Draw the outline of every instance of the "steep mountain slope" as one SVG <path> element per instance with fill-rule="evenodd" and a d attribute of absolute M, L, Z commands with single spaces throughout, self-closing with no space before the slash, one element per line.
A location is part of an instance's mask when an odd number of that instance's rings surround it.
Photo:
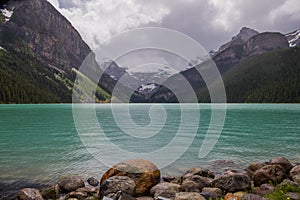
<path fill-rule="evenodd" d="M 68 20 L 59 13 L 50 3 L 45 0 L 29 0 L 25 1 L 15 0 L 9 0 L 0 4 L 0 46 L 5 49 L 1 56 L 7 56 L 16 61 L 15 63 L 8 62 L 3 58 L 1 64 L 1 70 L 5 76 L 3 76 L 1 87 L 9 88 L 10 92 L 15 98 L 11 98 L 8 93 L 2 93 L 0 97 L 0 102 L 32 103 L 43 102 L 71 102 L 72 89 L 76 74 L 74 72 L 73 68 L 78 69 L 86 57 L 91 51 L 87 44 L 83 41 L 81 37 Z M 21 87 L 23 92 L 22 97 L 18 96 L 14 91 L 19 91 Z M 55 84 L 58 89 L 47 90 L 46 84 L 53 89 Z M 35 88 L 33 92 L 25 92 L 31 90 L 27 87 Z M 26 86 L 21 84 L 26 82 L 31 82 Z M 100 95 L 102 100 L 107 98 Z M 18 84 L 8 84 L 17 82 Z M 46 99 L 41 96 L 47 96 Z M 86 102 L 86 99 L 81 100 Z"/>
<path fill-rule="evenodd" d="M 279 33 L 274 33 L 268 32 L 256 34 L 254 31 L 250 31 L 255 35 L 251 37 L 246 41 L 237 36 L 233 38 L 232 43 L 230 42 L 222 46 L 222 51 L 215 54 L 213 58 L 222 76 L 226 75 L 233 67 L 237 66 L 237 69 L 240 65 L 240 63 L 247 63 L 247 60 L 253 57 L 269 52 L 275 51 L 279 49 L 289 49 L 289 44 L 287 38 L 283 34 Z M 177 75 L 172 76 L 168 81 L 172 80 L 173 84 L 174 83 L 180 82 L 181 76 L 182 74 L 198 94 L 206 87 L 203 77 L 194 68 L 181 72 Z M 160 87 L 158 90 L 154 91 L 148 99 L 149 102 L 158 102 L 162 100 L 162 96 L 164 102 L 177 102 L 175 95 L 164 87 Z M 239 95 L 240 94 L 238 90 L 235 90 L 236 94 L 232 94 L 231 91 L 228 91 L 229 95 Z M 207 101 L 207 98 L 204 98 L 200 95 L 199 97 L 200 101 Z M 246 76 L 248 75 L 247 74 L 239 74 L 240 77 Z M 271 54 L 275 58 L 278 54 Z M 283 62 L 282 65 L 288 65 L 288 63 Z M 201 66 L 196 66 L 196 68 L 201 68 Z M 242 103 L 245 100 L 240 99 Z M 239 32 L 242 33 L 244 28 Z M 240 86 L 236 85 L 237 88 Z M 270 59 L 269 57 L 265 59 Z M 255 77 L 252 78 L 255 80 Z M 288 76 L 284 78 L 288 78 Z"/>
<path fill-rule="evenodd" d="M 291 103 L 300 102 L 300 48 L 292 48 L 290 49 L 278 50 L 250 57 L 234 67 L 223 76 L 225 86 L 227 95 L 227 101 L 233 103 L 239 103 L 243 102 L 252 103 Z M 198 94 L 200 102 L 208 102 L 210 101 L 207 89 L 203 89 Z"/>
<path fill-rule="evenodd" d="M 217 52 L 218 53 L 223 51 L 229 48 L 230 47 L 237 45 L 242 45 L 246 43 L 250 38 L 258 34 L 259 34 L 259 32 L 253 29 L 246 27 L 242 27 L 242 28 L 238 34 L 231 39 L 231 41 L 227 42 L 227 43 L 221 46 Z"/>
<path fill-rule="evenodd" d="M 263 33 L 259 33 L 251 29 L 243 27 L 237 36 L 233 37 L 231 41 L 221 47 L 220 50 L 213 55 L 213 59 L 218 67 L 222 74 L 228 70 L 235 65 L 241 62 L 241 61 L 249 56 L 257 54 L 261 54 L 265 52 L 283 48 L 288 48 L 289 46 L 287 39 L 283 34 L 279 33 L 267 32 Z"/>
<path fill-rule="evenodd" d="M 66 85 L 62 84 L 57 80 L 56 76 L 60 76 L 52 71 L 51 69 L 46 67 L 45 64 L 28 49 L 25 48 L 21 49 L 17 49 L 10 48 L 6 49 L 0 49 L 0 103 L 42 103 L 65 102 L 70 102 L 71 98 L 71 90 L 68 89 Z M 72 87 L 72 84 L 67 86 Z"/>

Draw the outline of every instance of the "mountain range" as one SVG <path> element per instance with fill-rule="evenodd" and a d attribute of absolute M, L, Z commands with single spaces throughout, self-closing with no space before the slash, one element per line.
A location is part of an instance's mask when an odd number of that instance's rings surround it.
<path fill-rule="evenodd" d="M 210 102 L 207 86 L 201 76 L 197 71 L 204 64 L 183 66 L 183 70 L 178 73 L 172 73 L 167 65 L 160 68 L 153 67 L 147 72 L 130 70 L 123 66 L 118 66 L 114 61 L 107 61 L 99 64 L 98 70 L 105 72 L 97 84 L 88 78 L 88 74 L 80 73 L 79 69 L 82 63 L 91 52 L 90 48 L 83 40 L 78 32 L 66 18 L 62 15 L 46 0 L 7 0 L 0 3 L 0 103 L 57 103 L 72 102 L 72 93 L 74 92 L 80 102 L 109 102 L 115 86 L 121 78 L 127 81 L 121 83 L 125 91 L 130 90 L 130 82 L 140 85 L 140 88 L 131 88 L 135 90 L 131 98 L 131 102 L 177 102 L 178 100 L 173 92 L 168 88 L 163 86 L 169 83 L 179 83 L 182 76 L 188 81 L 197 95 L 199 102 Z M 261 33 L 248 27 L 243 27 L 240 32 L 216 51 L 210 53 L 223 78 L 228 102 L 300 102 L 300 87 L 299 83 L 300 71 L 300 30 L 285 34 L 274 32 L 267 32 Z M 80 78 L 76 81 L 83 81 L 89 84 L 85 87 L 97 87 L 96 92 L 92 97 L 84 92 L 84 88 L 77 88 L 73 91 L 76 76 Z M 218 87 L 211 83 L 210 87 Z"/>

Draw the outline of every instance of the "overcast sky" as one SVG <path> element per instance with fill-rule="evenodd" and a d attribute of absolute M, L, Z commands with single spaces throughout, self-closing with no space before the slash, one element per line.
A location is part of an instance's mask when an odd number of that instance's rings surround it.
<path fill-rule="evenodd" d="M 284 33 L 290 32 L 300 28 L 300 0 L 48 0 L 72 23 L 92 49 L 96 48 L 102 43 L 113 35 L 132 28 L 147 26 L 156 26 L 174 29 L 183 33 L 193 38 L 206 48 L 207 50 L 216 49 L 222 44 L 230 40 L 232 36 L 236 35 L 243 26 L 246 26 L 255 29 L 260 32 L 269 31 L 278 31 Z"/>

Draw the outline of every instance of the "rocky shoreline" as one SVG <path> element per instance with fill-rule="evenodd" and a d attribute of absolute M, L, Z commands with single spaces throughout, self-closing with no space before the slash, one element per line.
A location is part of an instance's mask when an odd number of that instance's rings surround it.
<path fill-rule="evenodd" d="M 208 169 L 200 168 L 192 168 L 188 170 L 181 176 L 163 176 L 158 168 L 152 163 L 148 161 L 140 159 L 130 160 L 118 163 L 102 175 L 101 181 L 91 177 L 85 181 L 78 176 L 70 176 L 61 178 L 58 182 L 51 186 L 39 190 L 35 188 L 25 188 L 20 190 L 17 195 L 17 199 L 24 200 L 63 199 L 70 200 L 93 200 L 102 199 L 107 200 L 111 199 L 126 200 L 203 200 L 225 199 L 223 200 L 254 200 L 279 199 L 300 200 L 300 165 L 292 163 L 284 157 L 277 157 L 263 163 L 252 163 L 244 170 L 229 169 L 220 174 L 218 174 Z"/>

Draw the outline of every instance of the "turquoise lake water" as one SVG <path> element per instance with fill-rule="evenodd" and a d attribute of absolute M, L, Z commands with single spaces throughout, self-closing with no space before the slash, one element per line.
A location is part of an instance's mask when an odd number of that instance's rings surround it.
<path fill-rule="evenodd" d="M 152 110 L 152 117 L 162 117 L 165 121 L 160 119 L 151 127 L 146 128 L 150 121 L 149 112 L 150 104 L 132 104 L 129 109 L 132 119 L 141 129 L 136 131 L 124 113 L 126 105 L 115 105 L 119 121 L 115 121 L 111 105 L 95 105 L 95 113 L 102 130 L 113 145 L 139 155 L 150 153 L 159 159 L 152 158 L 158 162 L 167 160 L 186 146 L 185 139 L 192 141 L 186 152 L 167 167 L 162 168 L 163 174 L 180 174 L 190 167 L 197 166 L 215 169 L 216 160 L 229 160 L 233 168 L 244 168 L 251 162 L 257 161 L 262 162 L 276 156 L 285 156 L 293 162 L 300 162 L 300 104 L 227 104 L 226 117 L 222 132 L 211 152 L 203 158 L 198 158 L 199 150 L 205 138 L 210 123 L 211 113 L 210 105 L 198 105 L 199 109 L 194 109 L 194 105 L 187 105 L 187 113 L 191 112 L 186 121 L 181 121 L 183 111 L 179 105 L 173 104 L 156 105 L 157 110 Z M 94 105 L 85 105 L 79 108 L 86 120 L 82 122 L 86 129 L 87 141 L 77 132 L 73 116 L 72 105 L 61 104 L 63 105 L 0 105 L 0 181 L 19 180 L 37 181 L 47 183 L 53 183 L 62 175 L 78 174 L 84 177 L 94 176 L 99 179 L 104 171 L 109 168 L 97 158 L 114 161 L 118 158 L 118 151 L 113 151 L 107 146 L 108 142 L 96 134 L 98 130 L 95 122 L 84 115 L 86 109 L 94 108 Z M 155 155 L 156 151 L 169 144 L 175 138 L 180 126 L 182 131 L 179 141 L 172 152 L 164 151 Z M 121 128 L 136 134 L 134 136 L 122 132 Z M 156 136 L 151 133 L 162 127 Z M 195 116 L 200 113 L 200 120 Z M 197 135 L 193 136 L 193 129 Z M 164 107 L 165 111 L 159 110 Z M 89 146 L 88 150 L 85 145 Z"/>

